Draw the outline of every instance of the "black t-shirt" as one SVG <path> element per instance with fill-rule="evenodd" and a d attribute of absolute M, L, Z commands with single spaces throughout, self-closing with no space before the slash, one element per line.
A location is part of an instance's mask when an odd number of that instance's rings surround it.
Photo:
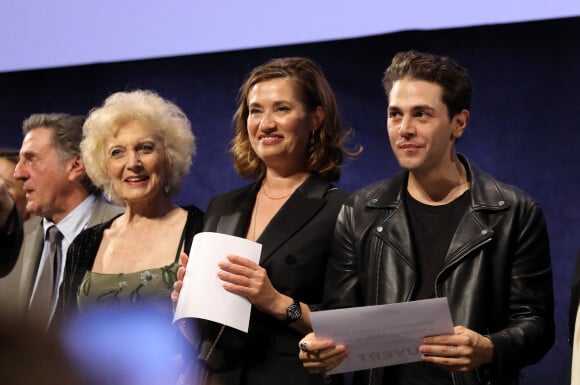
<path fill-rule="evenodd" d="M 467 190 L 464 194 L 448 204 L 436 206 L 424 204 L 416 200 L 407 192 L 404 199 L 405 207 L 409 220 L 409 224 L 413 242 L 413 247 L 417 269 L 417 284 L 412 300 L 435 298 L 435 280 L 440 271 L 447 253 L 451 240 L 459 222 L 469 204 L 471 191 Z M 420 361 L 413 363 L 395 366 L 386 369 L 384 374 L 383 385 L 419 385 L 432 384 L 443 385 L 452 384 L 451 376 L 449 371 L 429 363 Z"/>
<path fill-rule="evenodd" d="M 435 280 L 440 271 L 447 253 L 451 240 L 459 222 L 469 204 L 470 194 L 468 190 L 459 197 L 448 204 L 435 206 L 424 204 L 416 200 L 407 192 L 405 196 L 405 205 L 409 221 L 415 255 L 415 261 L 417 268 L 417 286 L 412 299 L 415 300 L 435 298 Z"/>

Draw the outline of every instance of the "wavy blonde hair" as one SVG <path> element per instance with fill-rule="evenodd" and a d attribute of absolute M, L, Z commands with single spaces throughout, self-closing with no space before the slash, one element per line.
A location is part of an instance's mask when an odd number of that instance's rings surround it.
<path fill-rule="evenodd" d="M 182 110 L 175 104 L 161 97 L 152 90 L 136 90 L 129 92 L 118 92 L 111 95 L 106 99 L 102 106 L 92 109 L 83 127 L 83 139 L 80 146 L 87 173 L 96 185 L 107 192 L 113 201 L 123 204 L 114 189 L 109 188 L 111 180 L 107 167 L 106 156 L 106 146 L 109 138 L 113 137 L 120 127 L 131 121 L 137 121 L 156 129 L 162 138 L 168 166 L 167 172 L 170 189 L 169 196 L 175 196 L 178 192 L 185 177 L 189 172 L 195 152 L 195 138 L 192 132 L 190 121 Z"/>

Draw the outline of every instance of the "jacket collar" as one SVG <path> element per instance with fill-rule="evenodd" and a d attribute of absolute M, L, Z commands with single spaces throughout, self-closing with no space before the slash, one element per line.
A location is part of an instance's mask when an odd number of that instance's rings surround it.
<path fill-rule="evenodd" d="M 311 174 L 306 180 L 290 197 L 280 210 L 272 219 L 258 239 L 257 241 L 262 243 L 262 248 L 261 265 L 271 257 L 270 256 L 311 220 L 325 205 L 324 197 L 330 185 L 329 181 L 317 174 Z"/>
<path fill-rule="evenodd" d="M 470 185 L 471 201 L 471 205 L 474 210 L 503 210 L 509 207 L 496 181 L 489 175 L 468 160 L 465 156 L 458 154 L 458 157 L 465 167 Z M 398 207 L 401 203 L 402 197 L 407 185 L 408 176 L 409 172 L 405 171 L 396 175 L 392 178 L 384 182 L 368 200 L 365 205 L 370 208 L 381 208 L 385 209 Z"/>
<path fill-rule="evenodd" d="M 280 210 L 272 219 L 256 242 L 262 243 L 261 264 L 265 261 L 326 205 L 324 198 L 331 185 L 327 179 L 317 174 L 311 174 L 304 182 L 290 197 Z M 239 196 L 231 200 L 232 206 L 229 214 L 221 217 L 217 226 L 216 232 L 231 234 L 245 238 L 245 232 L 250 221 L 260 183 L 260 181 L 240 191 Z"/>

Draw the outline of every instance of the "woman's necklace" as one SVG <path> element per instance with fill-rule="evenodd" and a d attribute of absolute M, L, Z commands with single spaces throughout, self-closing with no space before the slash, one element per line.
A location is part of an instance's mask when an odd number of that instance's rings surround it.
<path fill-rule="evenodd" d="M 280 196 L 276 196 L 276 197 L 268 195 L 268 194 L 266 191 L 266 187 L 268 187 L 266 182 L 264 181 L 262 184 L 262 189 L 263 195 L 267 198 L 271 200 L 279 200 L 284 199 L 290 196 L 293 191 L 287 194 Z"/>
<path fill-rule="evenodd" d="M 271 196 L 265 191 L 269 187 L 264 179 L 262 183 L 261 187 L 257 193 L 252 215 L 253 222 L 250 234 L 248 234 L 252 240 L 256 241 L 257 230 L 256 232 L 259 212 L 259 206 L 261 197 L 260 196 L 261 194 L 268 199 L 276 201 L 282 200 L 288 198 L 295 190 L 292 191 L 284 195 L 278 196 Z"/>

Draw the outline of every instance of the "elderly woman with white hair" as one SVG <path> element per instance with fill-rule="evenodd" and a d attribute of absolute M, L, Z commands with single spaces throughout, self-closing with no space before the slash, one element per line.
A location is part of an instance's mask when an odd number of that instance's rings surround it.
<path fill-rule="evenodd" d="M 171 293 L 179 265 L 179 255 L 189 249 L 194 235 L 202 229 L 203 213 L 194 206 L 180 207 L 172 201 L 189 170 L 195 150 L 195 140 L 189 120 L 180 108 L 151 91 L 138 90 L 130 92 L 117 92 L 108 97 L 102 106 L 92 110 L 83 127 L 84 138 L 80 146 L 87 173 L 96 185 L 102 189 L 108 199 L 125 206 L 125 212 L 111 220 L 82 232 L 69 248 L 59 302 L 65 315 L 103 305 L 116 308 L 129 304 L 155 304 L 154 308 L 166 313 L 170 324 L 172 313 Z"/>

